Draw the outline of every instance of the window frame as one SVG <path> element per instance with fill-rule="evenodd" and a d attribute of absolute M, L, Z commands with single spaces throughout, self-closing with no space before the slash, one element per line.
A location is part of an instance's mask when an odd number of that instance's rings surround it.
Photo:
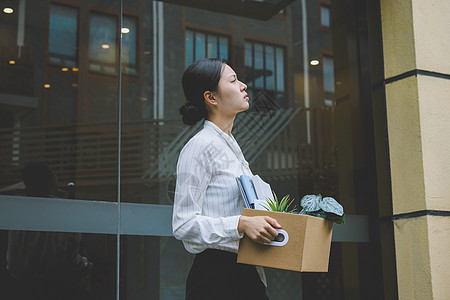
<path fill-rule="evenodd" d="M 81 26 L 82 12 L 81 8 L 81 4 L 63 1 L 52 1 L 48 3 L 48 9 L 49 15 L 48 13 L 47 28 L 48 28 L 47 33 L 47 42 L 46 40 L 47 54 L 46 61 L 48 67 L 53 68 L 60 69 L 65 67 L 72 68 L 79 68 L 80 64 L 80 57 L 81 59 L 80 50 Z M 76 48 L 74 60 L 75 62 L 75 66 L 71 67 L 61 64 L 50 63 L 50 57 L 53 55 L 60 56 L 64 55 L 52 54 L 50 50 L 50 24 L 51 14 L 50 12 L 52 5 L 65 7 L 77 10 L 76 23 L 77 21 L 76 28 L 76 40 L 75 42 Z"/>
<path fill-rule="evenodd" d="M 331 32 L 331 1 L 327 0 L 320 0 L 319 3 L 319 25 L 320 29 L 327 32 Z M 329 11 L 330 20 L 330 26 L 324 26 L 322 23 L 322 7 L 327 7 Z"/>
<path fill-rule="evenodd" d="M 222 37 L 228 38 L 228 58 L 227 62 L 231 65 L 234 65 L 234 53 L 232 45 L 234 44 L 234 37 L 232 31 L 223 30 L 216 28 L 208 27 L 204 26 L 200 26 L 196 24 L 187 23 L 185 21 L 183 31 L 183 55 L 184 53 L 183 60 L 183 67 L 186 68 L 186 35 L 188 30 L 194 32 L 194 40 L 193 57 L 195 62 L 195 33 L 203 33 L 207 37 L 208 34 L 214 35 L 219 38 Z M 205 43 L 205 55 L 206 53 L 206 47 L 207 43 Z M 207 57 L 207 55 L 204 56 Z"/>
<path fill-rule="evenodd" d="M 257 90 L 263 90 L 275 93 L 275 98 L 277 93 L 281 93 L 277 89 L 277 74 L 276 70 L 277 66 L 276 61 L 276 48 L 282 49 L 283 53 L 283 66 L 284 90 L 282 93 L 284 93 L 287 99 L 286 104 L 286 108 L 291 106 L 289 99 L 289 79 L 288 66 L 286 63 L 288 56 L 288 48 L 286 43 L 275 40 L 254 38 L 253 36 L 247 36 L 249 35 L 243 37 L 243 67 L 246 68 L 246 61 L 245 54 L 247 41 L 252 43 L 252 71 L 254 68 L 254 47 L 255 43 L 263 46 L 263 67 L 265 71 L 266 57 L 266 52 L 265 47 L 270 46 L 274 48 L 274 69 L 275 71 L 273 75 L 274 77 L 274 89 L 270 90 L 266 88 L 266 80 L 265 75 L 263 81 L 263 88 L 257 88 L 253 86 L 249 87 L 247 75 L 244 71 L 243 81 L 247 83 L 248 89 Z"/>
<path fill-rule="evenodd" d="M 105 10 L 95 6 L 90 5 L 88 9 L 87 16 L 87 39 L 86 44 L 88 45 L 86 48 L 86 54 L 87 72 L 91 75 L 103 76 L 110 77 L 115 77 L 119 75 L 123 76 L 127 78 L 136 78 L 140 77 L 140 70 L 141 56 L 139 51 L 141 43 L 140 29 L 141 23 L 141 19 L 140 14 L 131 11 L 125 10 L 123 13 L 123 18 L 127 17 L 133 19 L 135 19 L 136 23 L 136 57 L 135 74 L 125 73 L 122 67 L 122 74 L 118 73 L 118 68 L 119 54 L 119 46 L 121 30 L 120 25 L 120 12 L 116 10 L 110 9 Z M 114 64 L 115 70 L 114 74 L 111 74 L 99 71 L 91 70 L 90 67 L 91 59 L 89 54 L 91 47 L 90 41 L 91 31 L 91 22 L 92 14 L 105 15 L 105 16 L 114 17 L 116 24 L 116 37 L 115 41 L 116 45 L 115 58 L 115 62 Z M 100 64 L 102 62 L 93 61 Z"/>

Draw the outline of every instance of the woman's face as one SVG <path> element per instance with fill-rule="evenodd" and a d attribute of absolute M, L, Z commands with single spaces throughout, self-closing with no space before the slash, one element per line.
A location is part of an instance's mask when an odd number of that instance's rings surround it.
<path fill-rule="evenodd" d="M 217 110 L 221 113 L 228 115 L 233 116 L 239 112 L 246 111 L 249 107 L 249 100 L 248 96 L 246 92 L 247 86 L 242 82 L 237 79 L 237 75 L 231 67 L 225 64 L 218 84 L 218 90 L 214 93 L 216 98 L 217 104 Z"/>

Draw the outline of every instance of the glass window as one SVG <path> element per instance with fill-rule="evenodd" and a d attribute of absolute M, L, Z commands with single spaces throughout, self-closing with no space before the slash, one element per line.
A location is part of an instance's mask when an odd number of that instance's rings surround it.
<path fill-rule="evenodd" d="M 122 37 L 122 57 L 123 73 L 131 75 L 137 75 L 137 18 L 125 16 L 123 19 L 123 28 L 121 29 Z"/>
<path fill-rule="evenodd" d="M 325 27 L 330 27 L 330 7 L 326 5 L 321 5 L 320 7 L 321 25 Z"/>
<path fill-rule="evenodd" d="M 282 92 L 286 91 L 285 90 L 284 73 L 284 68 L 285 64 L 284 59 L 284 52 L 282 48 L 278 47 L 276 49 L 276 66 L 277 86 L 277 91 Z"/>
<path fill-rule="evenodd" d="M 264 57 L 263 49 L 263 45 L 261 44 L 255 44 L 254 47 L 254 64 L 255 82 L 255 87 L 258 88 L 263 88 L 264 86 L 264 76 L 265 72 L 264 67 L 264 60 L 263 55 Z"/>
<path fill-rule="evenodd" d="M 1 283 L 3 299 L 114 299 L 116 290 L 114 269 L 116 256 L 115 245 L 117 238 L 113 235 L 91 234 L 72 232 L 28 231 L 16 230 L 2 231 L 0 233 L 0 241 L 5 248 L 0 250 L 5 266 L 2 262 L 4 272 Z"/>
<path fill-rule="evenodd" d="M 335 104 L 335 100 L 327 99 L 325 99 L 324 102 L 325 105 L 328 106 L 334 106 Z"/>
<path fill-rule="evenodd" d="M 215 34 L 195 31 L 193 30 L 187 29 L 185 33 L 185 67 L 189 66 L 193 61 L 198 60 L 204 58 L 218 58 L 222 59 L 226 61 L 229 60 L 229 38 Z"/>
<path fill-rule="evenodd" d="M 218 49 L 218 45 L 217 36 L 210 34 L 208 34 L 207 37 L 207 57 L 217 57 L 219 56 Z"/>
<path fill-rule="evenodd" d="M 219 40 L 220 43 L 219 48 L 220 46 L 219 58 L 223 60 L 228 61 L 230 60 L 229 53 L 229 39 L 226 37 L 220 37 Z"/>
<path fill-rule="evenodd" d="M 324 90 L 325 92 L 334 93 L 335 91 L 335 85 L 334 66 L 334 62 L 333 57 L 329 56 L 323 56 L 323 72 Z"/>
<path fill-rule="evenodd" d="M 287 102 L 286 96 L 285 73 L 285 54 L 283 47 L 252 41 L 245 41 L 245 68 L 246 74 L 245 79 L 248 86 L 249 95 L 254 95 L 254 97 L 260 97 L 257 95 L 263 93 L 265 97 L 269 97 L 276 100 L 276 102 L 285 106 Z"/>
<path fill-rule="evenodd" d="M 384 149 L 384 130 L 373 130 L 375 124 L 385 124 L 383 109 L 373 109 L 377 103 L 383 106 L 383 87 L 375 84 L 384 80 L 371 75 L 382 74 L 380 36 L 370 32 L 380 27 L 376 15 L 367 15 L 376 8 L 371 0 L 348 0 L 332 10 L 328 0 L 312 1 L 292 0 L 226 1 L 226 5 L 215 5 L 217 1 L 145 1 L 127 0 L 63 1 L 54 0 L 43 6 L 41 1 L 26 1 L 27 13 L 18 18 L 23 1 L 8 1 L 19 4 L 13 14 L 0 16 L 1 45 L 0 78 L 0 201 L 0 220 L 3 225 L 0 235 L 0 289 L 3 298 L 88 299 L 184 299 L 186 281 L 194 256 L 172 235 L 171 216 L 175 189 L 177 160 L 181 149 L 202 126 L 201 122 L 192 127 L 183 125 L 178 110 L 184 99 L 180 81 L 185 67 L 198 58 L 215 57 L 230 61 L 239 78 L 247 85 L 251 103 L 250 109 L 236 116 L 232 132 L 252 170 L 270 184 L 279 197 L 290 193 L 298 209 L 303 194 L 320 194 L 334 197 L 343 204 L 348 222 L 334 238 L 327 273 L 302 273 L 266 268 L 269 298 L 274 299 L 382 299 L 384 276 L 381 266 L 380 238 L 388 240 L 376 222 L 369 223 L 370 241 L 362 226 L 352 225 L 356 219 L 380 220 L 377 191 L 384 196 L 387 191 L 376 181 L 388 168 L 375 161 L 375 150 Z M 50 167 L 52 176 L 37 175 L 37 184 L 23 178 L 25 166 L 32 161 L 43 161 Z M 33 186 L 51 188 L 51 193 L 32 194 Z M 334 24 L 347 24 L 348 30 L 331 30 Z M 122 26 L 119 22 L 120 11 L 125 11 Z M 313 58 L 321 62 L 314 66 L 309 63 Z M 74 3 L 72 7 L 55 3 Z M 53 284 L 57 272 L 59 285 Z M 234 196 L 236 206 L 243 204 Z"/>
<path fill-rule="evenodd" d="M 185 45 L 185 65 L 187 66 L 191 64 L 194 60 L 194 32 L 189 30 L 186 30 Z"/>
<path fill-rule="evenodd" d="M 66 6 L 52 4 L 50 6 L 49 35 L 49 63 L 52 65 L 67 67 L 75 67 L 77 63 L 77 43 L 78 9 Z"/>
<path fill-rule="evenodd" d="M 203 33 L 196 33 L 195 44 L 195 60 L 201 59 L 206 57 L 206 52 L 205 45 L 206 47 L 205 34 Z"/>
<path fill-rule="evenodd" d="M 253 52 L 252 43 L 248 42 L 245 42 L 245 77 L 246 83 L 248 87 L 253 87 L 253 81 L 252 77 L 253 75 L 253 64 L 254 66 L 253 57 Z"/>
<path fill-rule="evenodd" d="M 272 46 L 267 46 L 266 49 L 265 61 L 266 69 L 265 67 L 266 73 L 266 88 L 270 90 L 274 90 L 275 88 L 275 75 L 274 77 L 275 71 L 275 58 L 274 47 Z"/>
<path fill-rule="evenodd" d="M 92 71 L 112 75 L 116 74 L 116 69 L 117 33 L 117 17 L 108 15 L 91 12 L 90 25 L 89 48 L 89 70 Z"/>

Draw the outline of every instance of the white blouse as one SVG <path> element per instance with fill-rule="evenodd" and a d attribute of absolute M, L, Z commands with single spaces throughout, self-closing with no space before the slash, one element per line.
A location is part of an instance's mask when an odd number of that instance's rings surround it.
<path fill-rule="evenodd" d="M 244 235 L 239 233 L 237 229 L 240 216 L 244 206 L 244 202 L 242 198 L 235 178 L 244 174 L 248 175 L 252 174 L 239 146 L 233 137 L 228 135 L 212 122 L 206 120 L 203 129 L 198 133 L 185 145 L 180 154 L 177 166 L 177 177 L 173 213 L 173 233 L 176 239 L 182 240 L 187 251 L 194 254 L 199 253 L 208 248 L 218 249 L 238 253 L 239 240 Z"/>

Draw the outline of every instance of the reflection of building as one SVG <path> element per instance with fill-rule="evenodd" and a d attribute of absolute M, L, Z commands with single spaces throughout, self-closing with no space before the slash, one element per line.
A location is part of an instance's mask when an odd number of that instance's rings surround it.
<path fill-rule="evenodd" d="M 279 291 L 289 290 L 284 284 L 301 281 L 304 288 L 291 289 L 307 299 L 327 298 L 328 293 L 316 294 L 306 287 L 326 284 L 335 298 L 397 298 L 436 298 L 448 294 L 441 284 L 450 263 L 441 250 L 448 244 L 447 165 L 447 108 L 444 97 L 450 68 L 445 60 L 434 61 L 430 57 L 443 57 L 449 39 L 442 36 L 449 11 L 446 1 L 436 1 L 429 5 L 410 0 L 392 1 L 263 0 L 189 1 L 189 7 L 180 6 L 185 1 L 173 0 L 161 2 L 143 1 L 50 1 L 45 5 L 32 1 L 8 2 L 16 9 L 14 14 L 0 14 L 0 188 L 18 182 L 23 162 L 40 158 L 50 164 L 63 185 L 74 182 L 76 199 L 117 201 L 118 141 L 121 140 L 121 202 L 169 204 L 177 153 L 193 131 L 180 125 L 177 109 L 183 101 L 180 80 L 184 68 L 195 59 L 218 56 L 228 61 L 247 84 L 254 110 L 239 116 L 234 132 L 254 170 L 270 182 L 281 193 L 300 195 L 319 192 L 336 196 L 343 203 L 348 215 L 367 215 L 371 222 L 370 243 L 333 243 L 332 268 L 328 274 L 287 275 L 273 271 Z M 136 286 L 149 288 L 143 280 L 150 275 L 155 298 L 161 285 L 170 286 L 171 274 L 178 269 L 175 263 L 160 273 L 160 264 L 168 266 L 164 255 L 181 255 L 172 239 L 128 237 L 123 250 L 128 278 L 139 277 Z M 92 237 L 89 243 L 103 245 L 111 263 L 115 261 L 113 239 Z M 120 135 L 117 128 L 119 103 L 122 118 Z M 131 265 L 136 252 L 140 265 Z M 122 23 L 120 6 L 124 2 Z M 129 286 L 128 293 L 139 291 Z M 153 255 L 146 255 L 146 249 L 151 249 Z M 172 254 L 163 254 L 168 247 Z M 161 295 L 172 291 L 168 287 Z"/>
<path fill-rule="evenodd" d="M 223 8 L 211 7 L 201 1 L 192 3 L 194 8 L 145 3 L 140 6 L 126 2 L 124 6 L 121 65 L 123 76 L 121 107 L 126 137 L 123 141 L 123 182 L 139 183 L 146 168 L 158 166 L 158 155 L 176 136 L 177 130 L 171 130 L 167 120 L 178 118 L 177 109 L 183 101 L 178 78 L 186 65 L 195 59 L 218 56 L 230 62 L 247 85 L 250 99 L 263 98 L 283 109 L 303 108 L 303 99 L 294 100 L 294 74 L 302 71 L 301 67 L 290 67 L 287 61 L 292 55 L 295 43 L 300 43 L 300 27 L 290 21 L 300 17 L 300 4 L 277 13 L 279 7 L 263 3 L 242 5 L 236 2 L 236 13 L 228 15 L 218 12 L 231 10 L 228 6 Z M 29 41 L 33 46 L 11 47 L 16 41 L 12 34 L 6 42 L 10 50 L 8 56 L 17 58 L 17 64 L 6 66 L 16 72 L 1 87 L 11 99 L 3 103 L 18 103 L 10 94 L 20 94 L 28 108 L 4 105 L 5 115 L 13 109 L 22 112 L 11 115 L 4 128 L 21 127 L 20 131 L 10 131 L 14 138 L 2 141 L 3 145 L 10 148 L 12 157 L 3 156 L 4 174 L 17 173 L 10 161 L 20 162 L 32 158 L 43 158 L 49 160 L 65 181 L 77 181 L 77 192 L 84 185 L 84 194 L 99 186 L 114 184 L 116 168 L 115 123 L 117 116 L 117 82 L 119 51 L 119 10 L 113 6 L 73 5 L 66 3 L 49 3 L 47 27 L 33 28 L 30 23 L 11 16 L 10 24 L 25 36 L 37 32 L 46 34 L 45 44 L 38 34 Z M 310 105 L 320 113 L 325 100 L 332 104 L 324 95 L 327 88 L 322 88 L 322 72 L 324 76 L 324 85 L 334 89 L 332 60 L 319 55 L 331 52 L 329 4 L 321 4 L 322 25 L 313 17 L 309 23 L 318 36 L 316 46 L 309 50 L 322 62 L 311 75 Z M 263 160 L 273 160 L 277 169 L 289 167 L 288 173 L 292 176 L 298 166 L 294 143 L 290 142 L 291 153 L 283 153 L 274 149 L 260 155 Z M 11 93 L 9 82 L 19 83 L 24 74 L 23 70 L 16 71 L 21 65 L 30 65 L 31 76 L 25 77 L 30 88 L 19 86 Z M 236 15 L 249 15 L 250 11 L 264 21 L 242 18 Z M 288 132 L 290 137 L 297 135 L 304 141 L 303 134 L 292 128 Z M 27 51 L 32 47 L 34 57 L 41 56 L 47 59 L 36 61 Z M 29 140 L 31 135 L 40 135 L 39 142 Z M 199 7 L 209 9 L 207 18 Z M 305 145 L 304 153 L 311 153 L 311 147 Z M 285 138 L 272 144 L 289 143 Z M 33 3 L 27 3 L 27 9 L 34 10 Z M 153 118 L 166 120 L 163 126 Z M 43 18 L 44 10 L 41 17 L 33 16 L 37 22 Z M 15 180 L 8 175 L 5 180 Z M 307 114 L 304 110 L 297 115 Z M 33 145 L 23 147 L 27 142 Z M 38 129 L 35 125 L 45 125 Z M 277 174 L 284 175 L 280 169 Z"/>

